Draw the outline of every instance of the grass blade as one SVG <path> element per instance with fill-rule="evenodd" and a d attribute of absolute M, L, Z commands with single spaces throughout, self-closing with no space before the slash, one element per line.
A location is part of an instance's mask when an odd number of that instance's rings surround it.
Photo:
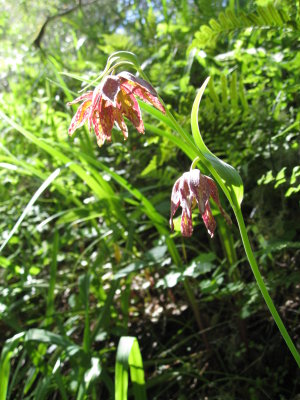
<path fill-rule="evenodd" d="M 28 342 L 33 341 L 44 343 L 51 345 L 56 345 L 62 347 L 66 351 L 72 353 L 72 355 L 80 351 L 80 347 L 74 344 L 73 342 L 62 336 L 48 331 L 43 329 L 31 329 L 26 332 L 22 332 L 14 336 L 6 341 L 3 347 L 0 359 L 0 400 L 6 400 L 6 397 L 9 379 L 10 371 L 10 359 L 15 355 L 15 350 L 19 344 Z"/>
<path fill-rule="evenodd" d="M 26 216 L 30 211 L 32 207 L 36 201 L 44 191 L 57 177 L 60 173 L 61 172 L 61 168 L 57 168 L 42 184 L 32 197 L 27 205 L 16 223 L 5 240 L 2 244 L 0 248 L 0 252 L 1 252 L 14 234 Z"/>
<path fill-rule="evenodd" d="M 128 384 L 128 369 L 130 369 L 130 373 L 133 389 L 134 396 L 136 400 L 147 400 L 146 392 L 144 374 L 143 364 L 138 342 L 136 338 L 124 336 L 120 339 L 117 351 L 116 365 L 115 370 L 115 400 L 127 400 Z"/>
<path fill-rule="evenodd" d="M 15 348 L 23 341 L 25 336 L 25 332 L 16 335 L 12 338 L 6 341 L 4 346 L 2 350 L 0 361 L 0 400 L 6 400 L 7 391 L 9 379 L 10 371 L 10 361 L 14 353 Z"/>
<path fill-rule="evenodd" d="M 46 307 L 46 316 L 45 325 L 48 326 L 52 321 L 53 320 L 54 308 L 55 286 L 57 273 L 57 256 L 59 245 L 59 236 L 57 231 L 55 231 L 54 238 L 53 247 L 52 260 L 50 268 L 50 279 L 48 292 L 47 296 Z"/>

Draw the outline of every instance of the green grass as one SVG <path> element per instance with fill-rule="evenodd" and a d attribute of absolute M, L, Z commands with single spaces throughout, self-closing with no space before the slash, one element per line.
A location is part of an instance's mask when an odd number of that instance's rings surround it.
<path fill-rule="evenodd" d="M 197 211 L 193 213 L 194 233 L 191 239 L 182 238 L 178 230 L 171 234 L 168 225 L 171 189 L 175 181 L 202 151 L 207 159 L 197 164 L 203 173 L 213 175 L 221 172 L 220 187 L 236 183 L 228 197 L 234 196 L 240 201 L 243 195 L 237 171 L 243 179 L 245 190 L 242 206 L 252 247 L 268 289 L 296 345 L 298 335 L 299 225 L 295 217 L 298 206 L 296 191 L 298 184 L 299 100 L 296 8 L 283 4 L 279 16 L 288 15 L 287 26 L 250 30 L 242 27 L 205 44 L 206 54 L 198 44 L 202 27 L 221 13 L 228 18 L 221 1 L 211 6 L 206 2 L 182 3 L 182 9 L 167 1 L 153 10 L 150 3 L 143 9 L 137 6 L 129 18 L 119 2 L 100 12 L 96 3 L 48 24 L 42 43 L 43 51 L 24 50 L 12 42 L 37 28 L 34 15 L 46 15 L 43 6 L 37 0 L 31 4 L 30 14 L 24 8 L 18 8 L 20 25 L 10 23 L 10 12 L 0 14 L 2 80 L 0 102 L 0 329 L 2 333 L 0 367 L 0 400 L 35 399 L 146 399 L 192 400 L 196 398 L 225 399 L 294 399 L 299 391 L 299 373 L 266 309 L 245 257 L 237 226 L 225 226 L 213 209 L 218 224 L 214 240 L 210 240 Z M 178 121 L 179 127 L 168 112 L 166 116 L 140 101 L 146 130 L 145 135 L 139 135 L 129 123 L 129 139 L 124 142 L 119 131 L 114 128 L 112 142 L 99 149 L 93 134 L 84 126 L 70 139 L 67 132 L 73 111 L 65 105 L 82 89 L 82 84 L 93 82 L 103 71 L 107 58 L 113 51 L 128 50 L 123 43 L 130 43 L 150 80 Z M 196 92 L 208 75 L 212 78 L 202 99 L 197 124 L 198 102 L 194 108 L 192 133 L 190 116 Z M 278 186 L 262 178 L 266 176 L 277 176 L 284 167 L 284 181 Z M 259 15 L 256 9 L 232 10 L 236 14 Z M 221 204 L 229 211 L 228 198 L 222 195 Z M 56 7 L 52 1 L 46 13 L 55 13 Z M 23 61 L 13 53 L 17 47 Z M 125 35 L 113 33 L 121 27 Z M 203 145 L 202 138 L 215 157 Z M 221 160 L 235 167 L 231 170 Z M 175 226 L 180 224 L 179 211 Z"/>

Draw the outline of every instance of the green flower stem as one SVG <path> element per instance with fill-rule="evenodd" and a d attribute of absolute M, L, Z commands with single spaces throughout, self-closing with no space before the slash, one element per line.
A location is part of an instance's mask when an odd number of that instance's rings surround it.
<path fill-rule="evenodd" d="M 275 307 L 266 287 L 259 270 L 254 256 L 251 247 L 244 222 L 244 221 L 240 207 L 239 206 L 234 208 L 235 213 L 239 227 L 241 236 L 246 254 L 256 280 L 260 290 L 267 305 L 279 329 L 281 334 L 290 350 L 299 368 L 300 366 L 300 356 L 281 319 Z"/>
<path fill-rule="evenodd" d="M 272 316 L 274 319 L 278 327 L 280 332 L 292 354 L 299 368 L 300 366 L 300 356 L 281 319 L 276 309 L 270 296 L 260 273 L 254 256 L 251 247 L 244 222 L 240 206 L 232 201 L 232 199 L 229 199 L 237 220 L 239 227 L 241 236 L 246 254 L 253 273 L 258 285 L 260 290 Z M 185 139 L 189 144 L 193 141 L 186 132 L 182 128 L 175 119 L 171 113 L 167 109 L 167 114 L 172 121 L 174 127 L 184 140 Z M 197 148 L 199 156 L 193 161 L 192 165 L 193 169 L 199 161 L 206 165 L 207 161 L 199 151 Z M 193 149 L 195 145 L 193 142 Z"/>
<path fill-rule="evenodd" d="M 187 133 L 179 124 L 176 120 L 171 112 L 165 106 L 166 111 L 166 115 L 168 116 L 172 123 L 174 127 L 174 128 L 181 136 L 193 149 L 195 151 L 198 153 L 199 151 L 193 140 L 192 136 Z M 203 160 L 199 158 L 200 162 Z"/>
<path fill-rule="evenodd" d="M 241 236 L 246 254 L 253 273 L 260 290 L 272 316 L 274 319 L 278 327 L 280 332 L 299 367 L 300 367 L 300 356 L 281 319 L 276 309 L 270 296 L 260 273 L 254 256 L 251 247 L 244 222 L 244 221 L 240 206 L 237 201 L 238 200 L 232 198 L 227 190 L 228 189 L 223 183 L 221 186 L 228 199 L 229 200 L 235 214 L 239 227 Z M 166 108 L 166 114 L 169 118 L 174 128 L 179 134 L 196 152 L 199 156 L 193 161 L 191 169 L 193 169 L 196 165 L 199 162 L 208 168 L 208 161 L 199 150 L 195 144 L 192 138 L 178 123 L 170 111 Z M 145 80 L 149 80 L 144 72 L 139 67 L 138 69 L 141 75 Z"/>
<path fill-rule="evenodd" d="M 239 227 L 241 236 L 246 254 L 253 273 L 258 285 L 260 290 L 272 316 L 274 319 L 278 327 L 280 332 L 292 354 L 299 368 L 300 366 L 300 356 L 281 319 L 276 309 L 270 296 L 260 273 L 254 256 L 251 247 L 244 222 L 244 221 L 240 207 L 238 204 L 234 204 L 231 199 L 230 203 L 236 216 Z M 176 130 L 180 135 L 184 139 L 191 145 L 192 139 L 183 129 L 178 123 L 170 112 L 167 109 L 166 112 L 172 122 Z M 207 161 L 200 152 L 200 155 L 198 148 L 197 151 L 199 155 L 192 163 L 193 169 L 199 161 L 206 165 Z M 192 147 L 194 148 L 196 144 L 192 143 Z"/>
<path fill-rule="evenodd" d="M 193 161 L 191 165 L 190 170 L 191 172 L 194 168 L 195 170 L 195 168 L 197 164 L 200 160 L 200 158 L 198 155 Z"/>
<path fill-rule="evenodd" d="M 167 107 L 163 100 L 159 97 L 160 102 L 165 106 L 166 114 L 167 118 L 168 117 L 172 124 L 175 131 L 177 131 L 181 137 L 185 140 L 187 144 L 191 146 L 191 148 L 197 153 L 195 154 L 199 153 L 199 151 L 191 135 L 188 134 L 181 126 L 177 121 L 171 112 Z M 139 67 L 137 67 L 137 69 L 142 78 L 147 81 L 150 82 L 149 78 L 148 77 L 144 71 Z M 203 161 L 202 157 L 200 161 L 200 162 Z"/>

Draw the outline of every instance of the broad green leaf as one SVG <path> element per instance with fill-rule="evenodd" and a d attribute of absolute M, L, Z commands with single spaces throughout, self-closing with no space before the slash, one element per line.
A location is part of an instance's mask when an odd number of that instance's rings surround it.
<path fill-rule="evenodd" d="M 200 102 L 206 86 L 209 81 L 209 77 L 208 77 L 198 92 L 193 105 L 191 117 L 191 123 L 193 136 L 197 146 L 205 160 L 205 164 L 226 195 L 229 201 L 234 204 L 237 202 L 240 206 L 243 198 L 243 184 L 240 176 L 236 170 L 230 165 L 221 160 L 212 153 L 206 146 L 201 135 L 198 124 L 198 115 Z"/>

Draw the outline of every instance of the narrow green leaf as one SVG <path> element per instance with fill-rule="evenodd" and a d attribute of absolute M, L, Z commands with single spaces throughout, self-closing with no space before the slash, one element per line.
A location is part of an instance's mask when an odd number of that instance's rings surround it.
<path fill-rule="evenodd" d="M 221 108 L 221 105 L 219 99 L 219 98 L 215 90 L 214 84 L 212 79 L 210 79 L 208 83 L 208 86 L 209 94 L 215 105 L 218 110 L 222 109 Z"/>
<path fill-rule="evenodd" d="M 79 285 L 81 301 L 82 301 L 85 311 L 85 323 L 84 328 L 83 347 L 84 351 L 89 352 L 90 348 L 90 335 L 89 314 L 89 301 L 90 279 L 90 275 L 87 273 L 79 277 Z"/>
<path fill-rule="evenodd" d="M 258 8 L 257 10 L 259 15 L 265 23 L 268 27 L 268 25 L 271 26 L 274 24 L 274 21 L 272 17 L 265 7 L 258 6 Z"/>
<path fill-rule="evenodd" d="M 232 205 L 237 203 L 241 204 L 243 197 L 243 184 L 240 176 L 236 170 L 231 166 L 218 158 L 206 147 L 201 135 L 198 124 L 198 114 L 200 102 L 206 86 L 210 78 L 208 77 L 198 92 L 193 105 L 191 116 L 191 123 L 193 136 L 200 152 L 206 161 L 205 164 L 215 179 L 219 184 Z"/>
<path fill-rule="evenodd" d="M 60 85 L 64 92 L 68 101 L 72 101 L 73 100 L 73 96 L 71 92 L 67 86 L 61 75 L 60 66 L 56 59 L 52 56 L 49 56 L 48 54 L 48 60 L 50 61 L 48 64 L 51 68 L 55 74 L 58 80 Z"/>
<path fill-rule="evenodd" d="M 245 113 L 248 113 L 248 108 L 249 110 L 247 99 L 245 95 L 245 90 L 243 82 L 243 78 L 241 75 L 239 82 L 239 97 Z"/>
<path fill-rule="evenodd" d="M 210 19 L 209 23 L 212 29 L 216 32 L 221 32 L 222 30 L 222 29 L 219 23 L 214 19 Z"/>
<path fill-rule="evenodd" d="M 177 147 L 183 151 L 191 160 L 195 159 L 197 156 L 197 152 L 193 150 L 190 146 L 179 137 L 170 132 L 166 130 L 164 130 L 153 125 L 146 123 L 144 123 L 145 129 L 158 135 L 166 138 Z"/>
<path fill-rule="evenodd" d="M 47 296 L 46 307 L 46 322 L 45 324 L 46 326 L 52 322 L 54 311 L 54 300 L 55 292 L 54 292 L 56 280 L 57 270 L 57 256 L 59 244 L 59 236 L 57 231 L 55 231 L 54 236 L 52 255 L 52 260 L 50 268 L 50 279 L 48 292 Z"/>
<path fill-rule="evenodd" d="M 54 345 L 61 346 L 64 350 L 73 355 L 80 351 L 80 347 L 76 345 L 68 339 L 62 336 L 48 331 L 43 329 L 31 329 L 26 332 L 22 332 L 14 336 L 6 341 L 3 347 L 0 359 L 0 400 L 6 400 L 6 397 L 9 379 L 10 371 L 10 361 L 14 354 L 17 347 L 22 343 L 33 341 Z"/>
<path fill-rule="evenodd" d="M 221 25 L 224 30 L 228 30 L 228 29 L 232 28 L 232 24 L 230 20 L 227 18 L 226 17 L 224 13 L 222 11 L 218 16 L 219 21 Z"/>
<path fill-rule="evenodd" d="M 168 23 L 169 20 L 168 15 L 168 7 L 167 2 L 166 0 L 162 0 L 163 13 L 165 21 Z"/>
<path fill-rule="evenodd" d="M 38 138 L 30 132 L 25 129 L 13 120 L 0 110 L 0 117 L 29 140 L 34 143 L 40 148 L 44 150 L 49 154 L 56 160 L 62 163 L 80 177 L 91 189 L 99 199 L 107 199 L 111 200 L 114 196 L 117 200 L 117 198 L 114 194 L 114 192 L 110 185 L 99 175 L 98 171 L 94 171 L 90 165 L 89 167 L 89 171 L 86 172 L 83 166 L 78 163 L 73 162 L 72 160 L 61 151 L 58 150 L 57 147 L 53 146 Z M 114 212 L 119 216 L 119 208 L 114 202 L 110 202 L 109 204 Z"/>
<path fill-rule="evenodd" d="M 226 11 L 226 14 L 227 16 L 230 20 L 233 26 L 233 27 L 237 28 L 241 26 L 241 21 L 237 18 L 235 14 L 232 10 L 233 9 L 228 8 Z"/>
<path fill-rule="evenodd" d="M 235 70 L 232 74 L 232 76 L 230 86 L 230 91 L 231 105 L 234 112 L 237 113 L 238 111 L 238 105 L 237 86 L 237 74 Z"/>
<path fill-rule="evenodd" d="M 281 17 L 279 13 L 272 3 L 270 2 L 267 6 L 266 8 L 269 12 L 272 15 L 273 19 L 278 26 L 283 26 L 284 22 Z"/>
<path fill-rule="evenodd" d="M 39 188 L 34 194 L 23 211 L 21 215 L 5 240 L 2 244 L 0 248 L 0 253 L 17 230 L 20 225 L 26 216 L 30 211 L 32 207 L 36 201 L 44 191 L 52 182 L 54 180 L 55 180 L 60 173 L 61 172 L 61 168 L 57 168 L 43 183 Z"/>
<path fill-rule="evenodd" d="M 130 369 L 130 373 L 135 400 L 147 400 L 144 373 L 143 364 L 138 342 L 135 337 L 121 337 L 117 351 L 115 371 L 115 400 L 127 400 L 128 384 L 128 369 Z"/>
<path fill-rule="evenodd" d="M 0 400 L 6 400 L 7 391 L 9 379 L 10 371 L 10 361 L 14 353 L 15 348 L 23 341 L 25 336 L 25 332 L 16 335 L 12 338 L 6 341 L 2 350 L 0 361 Z"/>
<path fill-rule="evenodd" d="M 252 21 L 250 20 L 245 12 L 245 11 L 242 10 L 239 16 L 239 17 L 241 20 L 244 27 L 247 27 L 252 25 Z"/>
<path fill-rule="evenodd" d="M 115 293 L 118 287 L 118 281 L 114 281 L 111 283 L 111 287 L 106 297 L 104 305 L 101 310 L 98 318 L 95 322 L 95 326 L 91 334 L 91 342 L 95 342 L 94 341 L 99 333 L 106 332 L 111 317 L 110 308 L 113 303 Z"/>
<path fill-rule="evenodd" d="M 277 10 L 278 13 L 281 19 L 285 22 L 286 22 L 290 21 L 290 17 L 287 12 L 283 9 L 279 10 Z"/>
<path fill-rule="evenodd" d="M 221 77 L 221 81 L 222 99 L 222 103 L 223 107 L 227 107 L 228 105 L 228 98 L 227 82 L 226 77 L 222 72 Z"/>
<path fill-rule="evenodd" d="M 87 389 L 91 383 L 96 379 L 98 378 L 101 373 L 101 368 L 100 359 L 95 357 L 92 357 L 91 360 L 91 367 L 85 372 L 84 379 Z"/>
<path fill-rule="evenodd" d="M 152 116 L 164 123 L 168 126 L 173 130 L 176 130 L 171 120 L 168 116 L 164 114 L 160 111 L 138 99 L 137 100 L 141 109 L 147 112 Z"/>

